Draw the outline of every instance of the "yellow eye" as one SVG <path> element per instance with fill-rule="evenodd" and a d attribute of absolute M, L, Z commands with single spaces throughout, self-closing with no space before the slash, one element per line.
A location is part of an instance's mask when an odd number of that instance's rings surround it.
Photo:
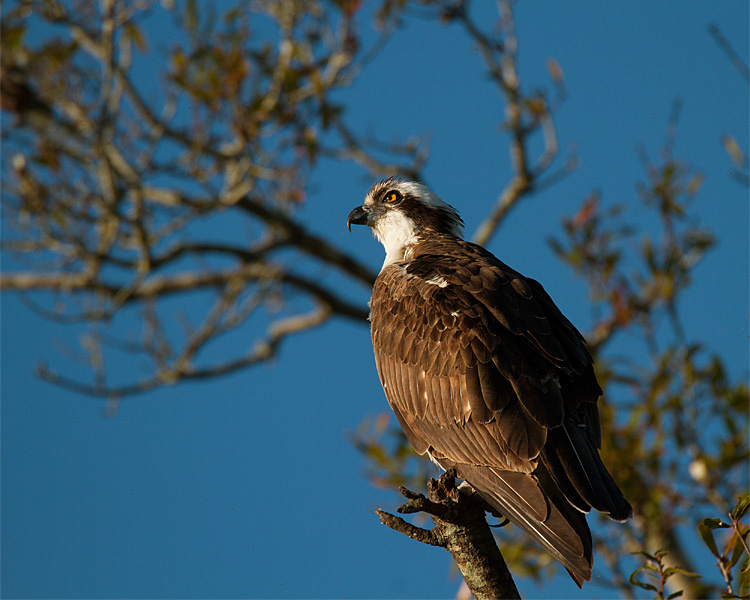
<path fill-rule="evenodd" d="M 390 190 L 392 191 L 387 192 L 384 198 L 384 202 L 391 204 L 396 204 L 401 201 L 403 197 L 400 192 L 394 190 Z"/>

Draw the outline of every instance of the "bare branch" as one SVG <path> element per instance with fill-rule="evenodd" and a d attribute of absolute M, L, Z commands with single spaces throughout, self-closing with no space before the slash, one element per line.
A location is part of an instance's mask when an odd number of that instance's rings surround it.
<path fill-rule="evenodd" d="M 396 531 L 400 532 L 417 541 L 423 543 L 430 545 L 444 547 L 445 543 L 439 539 L 434 530 L 426 530 L 413 525 L 402 518 L 391 514 L 381 510 L 377 510 L 376 514 L 380 517 L 381 523 Z"/>
<path fill-rule="evenodd" d="M 414 526 L 403 519 L 380 510 L 376 511 L 383 524 L 416 540 L 430 545 L 444 547 L 450 552 L 474 598 L 478 599 L 501 598 L 520 598 L 517 588 L 499 550 L 486 520 L 483 501 L 471 490 L 455 487 L 455 471 L 445 472 L 438 480 L 431 479 L 428 483 L 429 498 L 401 487 L 401 492 L 410 501 L 398 509 L 402 513 L 425 512 L 431 516 L 435 526 L 431 531 Z"/>
<path fill-rule="evenodd" d="M 238 270 L 227 270 L 208 272 L 189 272 L 166 276 L 154 276 L 131 287 L 125 296 L 120 298 L 120 303 L 125 304 L 136 301 L 165 297 L 172 294 L 209 288 L 221 288 L 239 277 L 242 282 L 272 280 L 288 284 L 310 294 L 331 307 L 336 314 L 363 321 L 367 321 L 368 311 L 343 299 L 327 288 L 301 276 L 290 273 L 279 267 L 261 263 L 252 263 Z M 29 273 L 7 273 L 0 276 L 0 290 L 27 291 L 39 290 L 46 291 L 57 291 L 67 293 L 96 292 L 112 299 L 117 298 L 123 288 L 116 284 L 91 279 L 86 273 L 33 274 Z"/>
<path fill-rule="evenodd" d="M 711 36 L 719 47 L 724 53 L 735 68 L 742 76 L 746 81 L 750 81 L 750 68 L 745 62 L 743 58 L 739 55 L 731 44 L 723 34 L 717 25 L 713 23 L 708 26 L 708 31 Z"/>
<path fill-rule="evenodd" d="M 551 106 L 542 95 L 528 96 L 521 91 L 520 77 L 517 71 L 517 56 L 518 42 L 515 31 L 510 0 L 502 0 L 499 4 L 503 38 L 495 39 L 483 33 L 471 19 L 464 5 L 451 15 L 463 24 L 482 54 L 489 73 L 505 96 L 505 119 L 504 128 L 510 135 L 510 157 L 513 174 L 488 215 L 471 237 L 478 244 L 485 245 L 490 241 L 502 222 L 521 199 L 539 188 L 538 181 L 550 167 L 559 152 L 555 125 L 552 116 L 565 97 L 565 90 L 558 69 L 553 75 L 557 91 L 557 98 Z M 527 147 L 529 137 L 539 130 L 543 133 L 544 150 L 533 165 L 529 159 Z M 575 165 L 570 161 L 565 168 L 545 182 L 545 186 L 568 172 Z"/>

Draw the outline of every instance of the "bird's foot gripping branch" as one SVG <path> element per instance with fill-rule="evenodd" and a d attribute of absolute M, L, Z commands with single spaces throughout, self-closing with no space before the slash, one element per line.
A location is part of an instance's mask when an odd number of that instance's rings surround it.
<path fill-rule="evenodd" d="M 435 527 L 429 530 L 418 527 L 397 516 L 381 510 L 377 511 L 382 523 L 420 542 L 445 548 L 451 553 L 474 598 L 478 600 L 485 598 L 520 598 L 517 588 L 498 548 L 485 516 L 486 504 L 477 493 L 466 494 L 456 486 L 454 470 L 449 470 L 437 480 L 431 478 L 428 483 L 428 496 L 410 491 L 401 485 L 400 491 L 409 501 L 397 509 L 400 514 L 426 513 L 430 515 Z"/>

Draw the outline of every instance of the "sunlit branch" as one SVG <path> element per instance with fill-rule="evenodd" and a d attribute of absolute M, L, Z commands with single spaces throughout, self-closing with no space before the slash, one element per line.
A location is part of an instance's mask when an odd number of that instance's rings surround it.
<path fill-rule="evenodd" d="M 239 269 L 221 270 L 205 272 L 187 272 L 171 275 L 153 276 L 131 288 L 121 303 L 126 304 L 135 301 L 166 297 L 175 294 L 203 289 L 220 288 L 226 285 L 237 277 L 246 282 L 270 279 L 284 283 L 310 294 L 326 304 L 338 315 L 365 322 L 369 313 L 364 307 L 344 300 L 329 289 L 307 278 L 288 272 L 281 267 L 270 264 L 257 263 L 245 265 Z M 95 292 L 111 299 L 117 297 L 123 287 L 112 283 L 91 279 L 87 273 L 63 273 L 47 274 L 25 273 L 5 273 L 0 278 L 0 290 L 27 291 L 55 291 L 67 293 Z M 103 311 L 100 319 L 110 313 Z"/>
<path fill-rule="evenodd" d="M 267 337 L 256 341 L 250 352 L 239 358 L 204 367 L 195 367 L 183 363 L 161 368 L 153 376 L 145 378 L 133 384 L 109 387 L 100 383 L 92 385 L 71 379 L 51 370 L 44 363 L 38 367 L 37 372 L 45 380 L 78 393 L 99 398 L 104 397 L 115 399 L 141 394 L 164 385 L 170 385 L 182 380 L 192 380 L 216 377 L 251 367 L 268 361 L 275 357 L 282 342 L 291 335 L 320 326 L 331 316 L 331 311 L 324 304 L 312 312 L 282 319 L 272 322 L 268 329 Z"/>
<path fill-rule="evenodd" d="M 521 90 L 520 77 L 517 71 L 517 54 L 518 42 L 515 31 L 510 1 L 504 0 L 498 3 L 499 7 L 503 36 L 501 40 L 496 40 L 484 34 L 471 19 L 465 7 L 454 15 L 464 26 L 480 50 L 492 79 L 496 81 L 505 98 L 505 120 L 504 127 L 509 134 L 510 157 L 513 174 L 485 219 L 479 226 L 472 237 L 475 242 L 486 245 L 509 213 L 522 197 L 539 189 L 539 180 L 559 153 L 556 130 L 552 117 L 554 111 L 564 98 L 564 88 L 559 80 L 557 84 L 558 95 L 554 105 L 550 106 L 544 97 L 527 97 Z M 533 165 L 530 161 L 527 148 L 528 138 L 540 128 L 543 136 L 544 149 Z M 575 165 L 570 161 L 566 167 L 543 182 L 545 187 L 565 175 Z"/>

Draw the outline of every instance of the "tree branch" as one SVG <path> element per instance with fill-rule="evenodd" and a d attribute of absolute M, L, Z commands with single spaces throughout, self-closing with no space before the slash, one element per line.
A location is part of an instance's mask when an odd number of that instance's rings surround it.
<path fill-rule="evenodd" d="M 498 598 L 521 599 L 516 586 L 496 543 L 485 517 L 484 503 L 474 492 L 455 486 L 455 472 L 450 471 L 440 476 L 438 480 L 430 479 L 428 483 L 429 497 L 409 491 L 402 486 L 399 491 L 410 500 L 397 510 L 402 513 L 425 512 L 430 515 L 435 526 L 431 531 L 419 528 L 396 516 L 380 510 L 376 511 L 383 524 L 416 540 L 430 545 L 444 547 L 450 552 L 475 600 Z"/>

